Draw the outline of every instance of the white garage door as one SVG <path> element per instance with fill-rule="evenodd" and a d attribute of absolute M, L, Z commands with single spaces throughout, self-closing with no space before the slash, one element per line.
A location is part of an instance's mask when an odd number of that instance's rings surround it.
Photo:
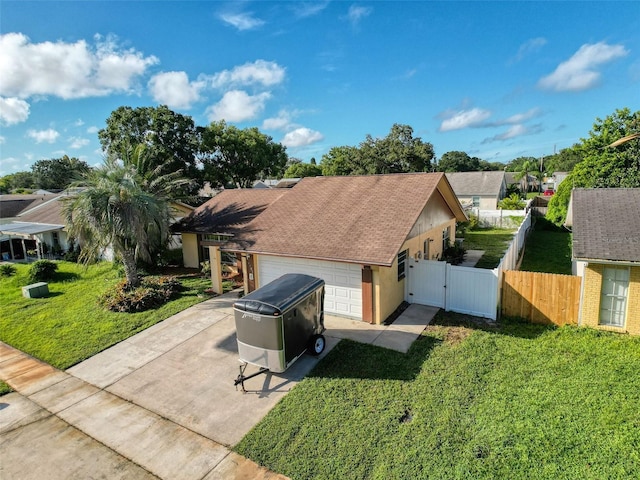
<path fill-rule="evenodd" d="M 260 255 L 258 263 L 259 281 L 261 287 L 287 273 L 300 273 L 322 278 L 325 282 L 325 303 L 324 308 L 326 312 L 354 318 L 362 319 L 362 312 L 361 267 L 357 265 L 335 262 L 279 257 Z"/>

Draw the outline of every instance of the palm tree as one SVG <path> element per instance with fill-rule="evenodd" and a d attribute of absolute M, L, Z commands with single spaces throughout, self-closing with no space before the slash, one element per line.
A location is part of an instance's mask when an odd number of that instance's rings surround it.
<path fill-rule="evenodd" d="M 524 183 L 525 195 L 529 192 L 529 184 L 528 180 L 530 175 L 532 171 L 536 170 L 537 166 L 536 163 L 529 160 L 525 160 L 522 165 L 518 173 L 514 176 L 516 180 L 524 179 Z"/>
<path fill-rule="evenodd" d="M 156 175 L 161 167 L 153 168 L 144 153 L 144 147 L 134 149 L 131 155 L 125 155 L 124 160 L 113 158 L 106 158 L 104 165 L 90 172 L 84 184 L 85 188 L 67 200 L 64 209 L 69 235 L 77 239 L 82 246 L 81 260 L 87 262 L 97 259 L 109 245 L 123 262 L 127 283 L 131 287 L 136 287 L 141 282 L 137 274 L 136 259 L 151 261 L 151 252 L 155 251 L 165 244 L 170 234 L 169 230 L 171 215 L 169 202 L 175 189 L 184 184 L 184 180 L 177 178 L 179 172 L 168 175 Z"/>

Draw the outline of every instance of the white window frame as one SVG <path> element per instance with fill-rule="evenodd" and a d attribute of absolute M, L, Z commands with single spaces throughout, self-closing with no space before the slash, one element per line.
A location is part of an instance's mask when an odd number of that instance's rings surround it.
<path fill-rule="evenodd" d="M 472 206 L 475 207 L 479 207 L 480 205 L 480 196 L 472 196 Z"/>
<path fill-rule="evenodd" d="M 602 274 L 602 280 L 600 296 L 599 325 L 620 328 L 624 328 L 626 323 L 626 316 L 630 274 L 630 267 L 618 267 L 604 266 Z"/>
<path fill-rule="evenodd" d="M 442 252 L 444 255 L 444 252 L 449 245 L 450 241 L 450 228 L 448 227 L 443 230 L 442 239 Z"/>

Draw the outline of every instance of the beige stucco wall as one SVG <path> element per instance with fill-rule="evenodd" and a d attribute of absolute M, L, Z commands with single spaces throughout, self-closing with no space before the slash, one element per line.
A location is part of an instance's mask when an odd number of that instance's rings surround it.
<path fill-rule="evenodd" d="M 499 201 L 497 197 L 485 196 L 480 196 L 480 202 L 479 207 L 473 207 L 482 210 L 497 210 Z M 473 196 L 458 196 L 458 200 L 463 204 L 470 204 L 473 200 Z"/>
<path fill-rule="evenodd" d="M 584 272 L 583 286 L 580 316 L 580 325 L 605 330 L 619 332 L 624 332 L 635 335 L 640 335 L 640 267 L 636 266 L 630 267 L 630 275 L 627 302 L 627 307 L 625 327 L 621 328 L 599 325 L 600 305 L 600 300 L 602 284 L 602 276 L 605 265 L 591 263 L 586 265 Z"/>
<path fill-rule="evenodd" d="M 182 246 L 183 258 L 184 266 L 188 268 L 199 268 L 198 243 L 198 238 L 196 234 L 184 233 L 182 235 Z"/>
<path fill-rule="evenodd" d="M 222 280 L 222 275 L 221 254 L 219 246 L 209 246 L 209 253 L 211 273 L 212 286 L 212 290 L 216 293 L 221 294 L 223 293 Z"/>
<path fill-rule="evenodd" d="M 383 267 L 373 266 L 374 318 L 374 323 L 379 324 L 385 321 L 405 299 L 405 284 L 407 277 L 398 281 L 397 274 L 397 257 L 391 267 Z M 442 232 L 444 228 L 449 228 L 450 238 L 452 242 L 455 234 L 455 219 L 446 218 L 444 222 L 432 228 L 407 239 L 403 245 L 400 251 L 408 250 L 408 257 L 415 257 L 419 251 L 422 258 L 425 239 L 433 239 L 433 242 L 429 242 L 429 253 L 432 260 L 440 257 L 442 253 Z M 420 231 L 414 227 L 413 233 Z"/>

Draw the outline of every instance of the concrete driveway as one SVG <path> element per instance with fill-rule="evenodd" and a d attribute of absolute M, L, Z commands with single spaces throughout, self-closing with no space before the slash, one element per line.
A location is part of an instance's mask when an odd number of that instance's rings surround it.
<path fill-rule="evenodd" d="M 0 411 L 3 463 L 9 458 L 13 471 L 0 463 L 1 475 L 20 471 L 24 449 L 41 443 L 40 451 L 56 459 L 75 457 L 80 464 L 57 478 L 85 478 L 102 475 L 86 475 L 91 469 L 91 463 L 83 464 L 82 458 L 99 457 L 104 464 L 96 463 L 97 472 L 113 472 L 102 478 L 165 478 L 169 479 L 264 478 L 281 478 L 230 452 L 227 448 L 234 445 L 344 337 L 405 352 L 439 309 L 413 305 L 390 326 L 376 326 L 329 316 L 325 319 L 327 346 L 320 358 L 304 355 L 283 374 L 266 373 L 245 382 L 246 394 L 234 386 L 239 366 L 232 306 L 238 294 L 226 294 L 194 306 L 63 372 L 30 358 L 24 359 L 4 345 L 0 362 L 0 377 L 21 393 L 2 397 L 8 407 Z M 71 455 L 75 449 L 80 449 L 83 455 Z M 248 366 L 246 375 L 258 369 Z M 61 439 L 65 439 L 64 446 L 56 447 Z M 31 478 L 46 478 L 35 474 Z"/>

